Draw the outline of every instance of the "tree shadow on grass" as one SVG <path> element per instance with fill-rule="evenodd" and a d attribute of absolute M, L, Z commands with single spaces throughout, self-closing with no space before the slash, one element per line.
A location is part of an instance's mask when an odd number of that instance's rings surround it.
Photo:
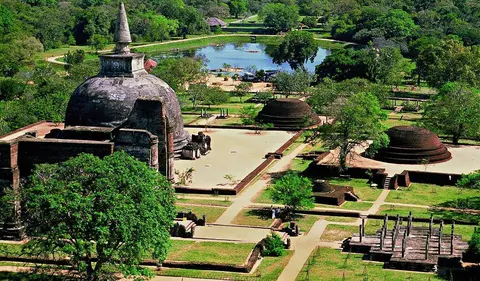
<path fill-rule="evenodd" d="M 459 199 L 450 201 L 444 202 L 436 206 L 439 207 L 444 207 L 460 209 L 467 209 L 480 210 L 480 196 L 476 196 L 478 197 L 472 197 Z"/>
<path fill-rule="evenodd" d="M 448 210 L 444 210 L 433 207 L 430 210 L 435 218 L 449 220 L 468 222 L 472 224 L 478 224 L 480 221 L 480 217 L 478 213 L 470 213 L 460 210 L 456 211 Z"/>
<path fill-rule="evenodd" d="M 253 216 L 263 220 L 270 220 L 272 216 L 272 213 L 270 209 L 254 209 L 247 211 L 246 215 L 247 214 L 249 216 Z"/>

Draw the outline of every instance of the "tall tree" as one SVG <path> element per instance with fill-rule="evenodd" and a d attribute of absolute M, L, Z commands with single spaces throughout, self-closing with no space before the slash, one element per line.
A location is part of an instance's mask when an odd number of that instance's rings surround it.
<path fill-rule="evenodd" d="M 435 45 L 429 45 L 421 50 L 416 60 L 417 68 L 417 72 L 423 76 L 422 78 L 426 80 L 428 84 L 434 87 L 440 87 L 448 82 L 464 82 L 476 87 L 480 78 L 480 46 L 464 47 L 462 43 L 456 40 L 451 39 Z"/>
<path fill-rule="evenodd" d="M 313 186 L 312 182 L 308 178 L 301 176 L 296 173 L 291 172 L 274 181 L 273 185 L 267 191 L 270 197 L 274 203 L 284 204 L 293 215 L 296 211 L 300 209 L 310 209 L 314 207 L 314 200 L 312 190 Z"/>
<path fill-rule="evenodd" d="M 309 59 L 312 63 L 317 55 L 318 49 L 318 45 L 317 41 L 313 38 L 313 33 L 304 31 L 293 31 L 288 33 L 283 39 L 281 43 L 275 51 L 274 54 L 273 59 L 275 63 L 280 64 L 286 62 L 294 69 L 300 68 L 304 69 L 304 65 Z"/>
<path fill-rule="evenodd" d="M 366 145 L 367 141 L 373 141 L 371 148 L 379 148 L 388 145 L 388 137 L 384 132 L 386 128 L 382 125 L 382 120 L 386 120 L 387 116 L 381 109 L 380 105 L 376 97 L 370 93 L 357 93 L 345 99 L 345 97 L 340 97 L 328 106 L 326 115 L 334 119 L 333 123 L 324 125 L 319 128 L 319 136 L 325 144 L 331 149 L 339 149 L 339 172 L 342 173 L 347 169 L 347 156 L 356 145 Z"/>
<path fill-rule="evenodd" d="M 275 89 L 287 97 L 293 94 L 303 95 L 307 90 L 309 88 L 312 81 L 312 74 L 307 71 L 303 70 L 296 70 L 292 73 L 286 72 L 280 72 L 275 75 L 274 82 Z"/>
<path fill-rule="evenodd" d="M 428 128 L 435 132 L 451 136 L 453 144 L 458 144 L 460 137 L 476 137 L 480 136 L 480 120 L 479 116 L 480 110 L 480 93 L 476 90 L 464 85 L 456 83 L 448 83 L 440 89 L 439 94 L 435 96 L 431 102 L 426 105 L 423 116 L 422 123 Z"/>
<path fill-rule="evenodd" d="M 153 69 L 152 74 L 158 77 L 163 80 L 169 85 L 176 91 L 181 91 L 185 90 L 185 86 L 189 83 L 195 82 L 199 82 L 206 77 L 206 71 L 204 65 L 203 60 L 196 58 L 185 57 L 181 58 L 169 58 L 163 59 L 159 61 L 157 67 Z"/>
<path fill-rule="evenodd" d="M 279 3 L 271 3 L 262 7 L 259 13 L 259 17 L 263 20 L 265 26 L 271 29 L 275 32 L 285 31 L 289 31 L 295 27 L 299 22 L 299 11 L 296 5 L 287 6 L 283 4 Z"/>
<path fill-rule="evenodd" d="M 30 178 L 30 183 L 23 189 L 26 211 L 27 232 L 30 238 L 27 246 L 33 253 L 69 255 L 71 264 L 85 275 L 85 280 L 99 280 L 108 271 L 106 267 L 122 265 L 126 267 L 135 266 L 144 258 L 150 256 L 161 261 L 165 259 L 170 241 L 169 231 L 175 216 L 174 193 L 167 179 L 151 168 L 123 152 L 117 152 L 102 159 L 86 153 L 60 164 L 44 164 L 37 166 Z"/>
<path fill-rule="evenodd" d="M 247 10 L 247 1 L 245 0 L 230 0 L 228 3 L 228 5 L 230 9 L 230 13 L 236 17 L 234 18 L 239 18 L 240 15 L 244 14 Z"/>

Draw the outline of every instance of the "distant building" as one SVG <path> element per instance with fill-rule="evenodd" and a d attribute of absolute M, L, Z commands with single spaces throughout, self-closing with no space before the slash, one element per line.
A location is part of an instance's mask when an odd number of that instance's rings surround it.
<path fill-rule="evenodd" d="M 220 27 L 221 28 L 225 28 L 227 25 L 224 21 L 215 17 L 211 17 L 206 20 L 206 21 L 209 26 L 213 29 L 214 28 Z"/>

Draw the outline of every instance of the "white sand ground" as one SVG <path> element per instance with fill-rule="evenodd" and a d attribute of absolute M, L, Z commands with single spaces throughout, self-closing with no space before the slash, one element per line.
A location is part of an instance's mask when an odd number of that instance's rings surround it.
<path fill-rule="evenodd" d="M 399 174 L 405 170 L 434 172 L 455 174 L 470 173 L 477 170 L 480 170 L 480 146 L 457 146 L 447 145 L 448 150 L 452 153 L 452 159 L 448 161 L 436 164 L 420 165 L 396 164 L 381 162 L 359 156 L 358 154 L 352 154 L 355 156 L 348 158 L 348 165 L 352 167 L 384 168 L 389 175 Z M 331 164 L 338 163 L 338 150 L 332 150 L 330 154 L 321 161 L 320 164 Z M 357 152 L 360 152 L 360 149 L 356 149 Z"/>
<path fill-rule="evenodd" d="M 210 225 L 205 226 L 196 226 L 195 231 L 194 238 L 199 239 L 213 239 L 228 240 L 242 242 L 247 242 L 256 243 L 267 236 L 271 232 L 270 229 L 264 228 L 252 228 L 247 226 L 245 227 L 230 226 Z"/>
<path fill-rule="evenodd" d="M 176 170 L 183 171 L 191 167 L 195 169 L 193 176 L 193 183 L 188 186 L 205 189 L 218 188 L 232 188 L 236 185 L 230 183 L 225 179 L 225 175 L 232 175 L 236 181 L 240 181 L 265 160 L 264 156 L 269 152 L 274 152 L 293 136 L 294 132 L 274 131 L 265 131 L 260 134 L 256 134 L 251 130 L 219 129 L 210 129 L 205 133 L 212 137 L 212 151 L 207 155 L 195 160 L 175 160 L 174 167 Z M 188 131 L 195 134 L 205 129 L 195 128 L 187 128 Z"/>

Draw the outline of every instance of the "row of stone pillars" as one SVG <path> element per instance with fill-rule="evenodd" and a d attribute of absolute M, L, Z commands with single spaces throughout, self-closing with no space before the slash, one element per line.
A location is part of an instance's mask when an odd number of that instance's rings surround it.
<path fill-rule="evenodd" d="M 229 110 L 228 108 L 226 109 L 220 109 L 220 118 L 225 118 L 229 117 Z M 207 111 L 207 109 L 203 109 L 202 107 L 200 115 L 201 118 L 205 118 L 211 116 Z"/>
<path fill-rule="evenodd" d="M 407 237 L 410 237 L 412 235 L 413 219 L 412 212 L 410 212 L 408 218 L 407 227 L 408 228 L 404 229 L 402 240 L 402 258 L 405 258 L 407 247 Z M 392 231 L 392 240 L 391 251 L 394 252 L 395 251 L 396 243 L 400 230 L 400 226 L 402 223 L 401 219 L 397 213 L 394 227 Z M 432 213 L 430 218 L 429 225 L 429 230 L 427 234 L 426 240 L 425 251 L 425 259 L 428 259 L 429 255 L 429 250 L 431 238 L 434 236 L 433 231 L 433 226 L 434 222 Z M 384 223 L 380 235 L 380 244 L 379 246 L 380 250 L 384 250 L 385 246 L 385 239 L 387 238 L 388 226 L 388 215 L 386 214 L 384 218 Z M 440 223 L 438 234 L 438 250 L 437 254 L 440 255 L 442 254 L 442 244 L 444 223 L 443 220 Z M 450 255 L 454 255 L 454 237 L 455 223 L 453 220 L 452 224 L 450 238 Z M 359 237 L 360 243 L 363 242 L 363 238 L 365 235 L 365 220 L 363 217 L 361 223 L 359 227 Z"/>

